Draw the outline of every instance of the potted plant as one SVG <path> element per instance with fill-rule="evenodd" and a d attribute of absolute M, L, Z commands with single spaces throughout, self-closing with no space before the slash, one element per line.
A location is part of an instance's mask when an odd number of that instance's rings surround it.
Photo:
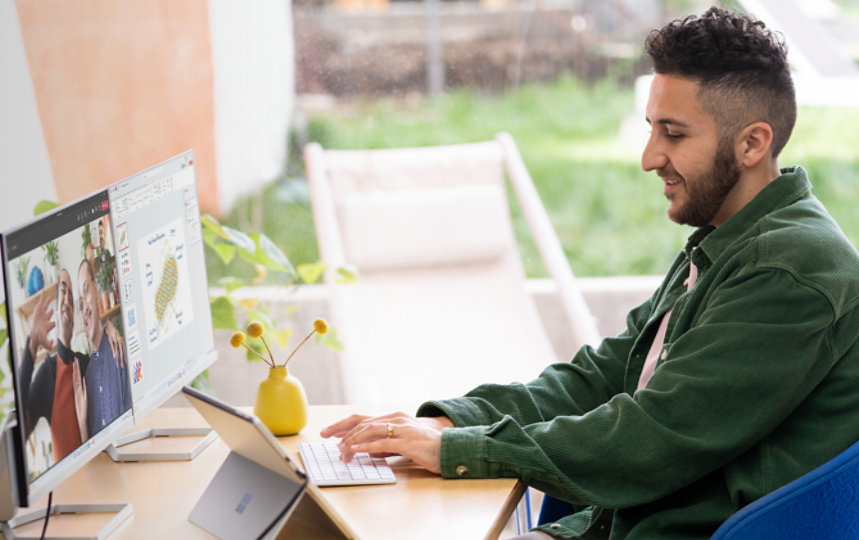
<path fill-rule="evenodd" d="M 230 340 L 230 345 L 236 348 L 243 346 L 251 353 L 258 357 L 270 367 L 268 377 L 260 383 L 255 400 L 254 413 L 276 436 L 292 435 L 301 431 L 307 423 L 307 398 L 301 382 L 287 371 L 287 364 L 304 343 L 314 334 L 322 335 L 328 332 L 329 326 L 323 318 L 317 318 L 313 323 L 313 329 L 285 360 L 277 363 L 263 335 L 265 330 L 263 324 L 258 321 L 252 321 L 246 328 L 247 335 L 241 331 L 234 332 Z M 246 337 L 257 338 L 263 343 L 268 354 L 268 359 L 246 343 Z"/>
<path fill-rule="evenodd" d="M 9 368 L 7 367 L 0 367 L 0 423 L 1 425 L 8 411 L 14 407 L 12 396 L 11 377 L 7 377 L 8 371 L 4 371 Z M 6 327 L 6 321 L 4 316 L 0 321 L 2 328 L 0 328 L 0 350 L 4 355 L 9 354 L 9 350 L 4 350 L 8 344 L 8 331 Z M 0 302 L 0 313 L 6 313 L 5 305 L 5 301 Z"/>
<path fill-rule="evenodd" d="M 333 272 L 338 283 L 351 283 L 357 279 L 356 270 L 346 265 L 332 270 L 320 262 L 299 265 L 295 268 L 284 253 L 265 234 L 257 232 L 248 234 L 221 224 L 212 215 L 204 214 L 201 219 L 205 244 L 226 264 L 237 257 L 249 263 L 255 270 L 260 279 L 271 273 L 280 275 L 285 286 L 293 290 L 302 285 L 318 282 L 325 272 Z M 231 294 L 241 287 L 252 286 L 255 282 L 232 275 L 218 281 L 217 285 L 223 288 L 224 294 L 211 297 L 211 304 L 214 328 L 231 330 L 239 326 L 236 317 L 236 310 L 240 307 L 246 320 L 260 322 L 272 338 L 285 349 L 292 333 L 292 329 L 276 329 L 272 317 L 256 298 L 239 301 Z M 333 327 L 319 341 L 334 351 L 343 350 Z M 248 350 L 247 358 L 253 362 L 259 359 Z"/>
<path fill-rule="evenodd" d="M 85 225 L 82 230 L 82 240 L 81 257 L 93 261 L 94 247 L 92 244 L 92 233 L 89 225 Z"/>
<path fill-rule="evenodd" d="M 108 260 L 100 264 L 96 273 L 96 279 L 101 297 L 102 312 L 108 311 L 111 307 L 109 297 L 109 291 L 112 291 L 113 287 L 114 269 L 114 264 L 113 260 Z"/>
<path fill-rule="evenodd" d="M 29 256 L 21 256 L 18 260 L 15 266 L 16 274 L 16 279 L 21 289 L 26 291 L 27 279 L 28 275 L 29 263 Z"/>
<path fill-rule="evenodd" d="M 44 257 L 48 267 L 49 271 L 47 272 L 52 282 L 56 281 L 58 273 L 59 246 L 57 240 L 52 240 L 41 246 L 41 248 L 44 252 Z"/>

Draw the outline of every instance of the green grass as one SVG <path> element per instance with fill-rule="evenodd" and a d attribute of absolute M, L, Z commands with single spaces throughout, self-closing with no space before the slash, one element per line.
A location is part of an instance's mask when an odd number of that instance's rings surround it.
<path fill-rule="evenodd" d="M 619 139 L 620 123 L 634 114 L 633 90 L 604 81 L 590 86 L 568 76 L 553 84 L 524 86 L 515 92 L 493 96 L 463 89 L 436 99 L 356 101 L 311 119 L 308 136 L 328 148 L 382 148 L 454 143 L 486 140 L 502 129 L 512 134 L 548 211 L 574 272 L 580 276 L 661 274 L 692 230 L 669 222 L 660 182 L 654 173 L 645 173 L 639 168 L 640 144 Z M 782 165 L 801 164 L 810 171 L 816 194 L 830 210 L 855 245 L 859 239 L 859 152 L 859 110 L 801 108 L 797 128 L 780 161 Z M 284 191 L 300 189 L 300 181 L 271 183 L 262 199 L 263 228 L 296 263 L 313 261 L 317 256 L 310 213 L 301 201 L 285 202 Z M 544 273 L 519 212 L 513 206 L 514 223 L 526 270 L 533 277 Z M 643 134 L 648 129 L 642 118 L 639 126 Z"/>

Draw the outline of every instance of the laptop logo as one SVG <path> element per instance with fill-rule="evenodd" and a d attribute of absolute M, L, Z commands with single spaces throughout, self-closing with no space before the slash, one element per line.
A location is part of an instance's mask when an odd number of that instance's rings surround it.
<path fill-rule="evenodd" d="M 245 510 L 249 504 L 252 499 L 252 495 L 249 493 L 245 493 L 238 505 L 235 509 L 235 512 L 241 515 Z"/>

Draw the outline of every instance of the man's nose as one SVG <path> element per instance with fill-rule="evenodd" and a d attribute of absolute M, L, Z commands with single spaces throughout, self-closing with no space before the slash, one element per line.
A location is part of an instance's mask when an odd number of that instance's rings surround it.
<path fill-rule="evenodd" d="M 664 152 L 661 149 L 653 134 L 651 134 L 643 150 L 641 158 L 641 168 L 647 172 L 657 169 L 664 168 L 668 163 L 668 159 Z"/>

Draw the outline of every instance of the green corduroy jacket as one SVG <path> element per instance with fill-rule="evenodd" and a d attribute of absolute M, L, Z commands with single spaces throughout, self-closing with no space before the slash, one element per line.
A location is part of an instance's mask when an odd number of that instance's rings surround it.
<path fill-rule="evenodd" d="M 593 347 L 585 346 L 567 363 L 552 364 L 531 382 L 480 386 L 463 397 L 426 403 L 417 411 L 419 416 L 447 415 L 457 427 L 443 431 L 441 450 L 442 476 L 454 478 L 516 477 L 549 494 L 583 506 L 583 510 L 540 529 L 563 538 L 683 539 L 708 538 L 723 521 L 743 506 L 833 458 L 859 438 L 859 255 L 812 193 L 806 173 L 801 167 L 787 168 L 752 201 L 720 227 L 696 229 L 652 298 L 628 313 L 626 331 Z M 639 376 L 661 318 L 672 306 L 661 360 L 646 387 L 637 390 Z M 683 283 L 688 275 L 690 258 L 700 271 L 697 282 L 688 293 Z M 480 360 L 491 370 L 492 358 Z"/>

